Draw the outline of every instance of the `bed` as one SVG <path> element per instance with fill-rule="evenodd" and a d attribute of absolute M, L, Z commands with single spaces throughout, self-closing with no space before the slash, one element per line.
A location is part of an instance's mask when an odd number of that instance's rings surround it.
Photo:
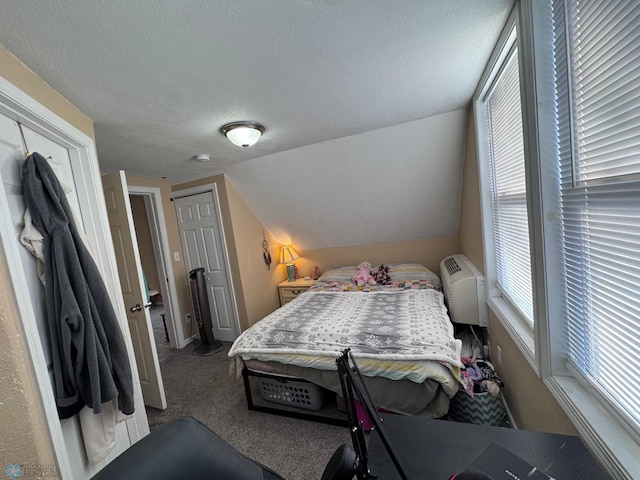
<path fill-rule="evenodd" d="M 453 326 L 447 314 L 439 277 L 422 265 L 409 263 L 389 264 L 390 284 L 358 287 L 350 280 L 357 271 L 355 266 L 334 267 L 326 271 L 309 290 L 272 313 L 242 333 L 233 344 L 228 354 L 232 361 L 231 367 L 238 375 L 248 370 L 263 375 L 283 375 L 307 381 L 337 393 L 341 393 L 335 361 L 344 348 L 350 347 L 376 404 L 392 412 L 435 418 L 448 413 L 449 401 L 461 387 L 460 362 L 461 342 L 454 337 Z"/>

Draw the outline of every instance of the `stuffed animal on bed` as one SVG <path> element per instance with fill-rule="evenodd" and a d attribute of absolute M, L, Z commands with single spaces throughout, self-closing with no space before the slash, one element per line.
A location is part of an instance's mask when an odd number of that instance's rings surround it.
<path fill-rule="evenodd" d="M 381 285 L 389 285 L 391 282 L 391 278 L 389 273 L 389 269 L 388 265 L 382 264 L 378 267 L 378 270 L 374 272 L 374 277 L 376 284 Z"/>
<path fill-rule="evenodd" d="M 371 264 L 367 262 L 362 262 L 358 267 L 358 271 L 356 275 L 352 279 L 354 283 L 358 286 L 362 286 L 366 284 L 371 285 L 375 285 L 376 283 L 375 279 L 371 273 Z"/>

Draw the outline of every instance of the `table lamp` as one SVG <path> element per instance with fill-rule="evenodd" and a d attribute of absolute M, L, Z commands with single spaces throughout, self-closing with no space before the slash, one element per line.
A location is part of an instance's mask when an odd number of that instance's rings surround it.
<path fill-rule="evenodd" d="M 299 258 L 300 258 L 296 251 L 292 247 L 291 245 L 287 245 L 282 247 L 281 251 L 281 255 L 280 264 L 286 264 L 286 268 L 289 282 L 293 282 L 295 279 L 295 266 L 293 262 Z"/>

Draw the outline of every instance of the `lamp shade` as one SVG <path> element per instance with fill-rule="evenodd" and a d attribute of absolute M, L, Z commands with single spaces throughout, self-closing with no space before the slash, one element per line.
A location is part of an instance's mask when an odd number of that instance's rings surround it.
<path fill-rule="evenodd" d="M 286 264 L 291 263 L 300 258 L 296 251 L 295 251 L 291 245 L 287 245 L 282 247 L 281 252 L 281 257 L 280 264 Z"/>
<path fill-rule="evenodd" d="M 221 130 L 233 144 L 241 147 L 248 148 L 256 143 L 264 132 L 265 128 L 260 124 L 252 122 L 236 122 L 222 126 Z"/>

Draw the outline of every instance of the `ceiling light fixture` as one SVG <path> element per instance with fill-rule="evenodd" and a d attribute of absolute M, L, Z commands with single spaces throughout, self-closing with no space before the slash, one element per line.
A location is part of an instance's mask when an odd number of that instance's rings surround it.
<path fill-rule="evenodd" d="M 265 127 L 259 123 L 242 121 L 244 122 L 236 122 L 227 124 L 221 127 L 221 132 L 226 135 L 229 140 L 234 144 L 241 147 L 247 148 L 253 145 L 258 141 L 260 137 L 265 131 Z"/>

